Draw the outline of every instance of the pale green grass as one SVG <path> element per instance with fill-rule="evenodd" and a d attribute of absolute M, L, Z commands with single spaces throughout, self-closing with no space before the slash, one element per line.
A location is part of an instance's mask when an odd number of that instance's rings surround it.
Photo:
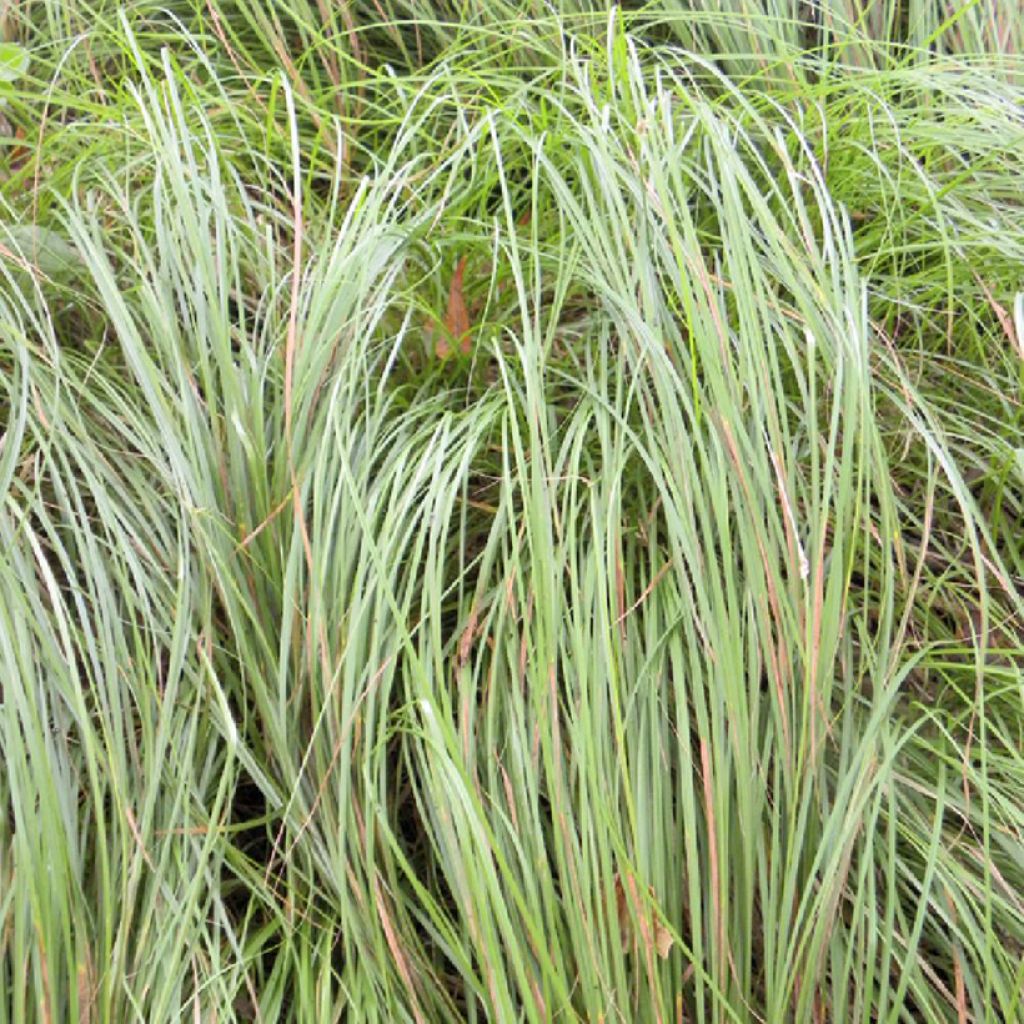
<path fill-rule="evenodd" d="M 67 2 L 6 8 L 4 29 L 32 58 L 5 91 L 0 283 L 0 755 L 0 1022 L 324 1021 L 411 1022 L 1005 1022 L 1024 1018 L 1024 556 L 1019 538 L 1024 487 L 1024 265 L 1022 33 L 1007 3 L 848 3 L 715 6 L 662 2 L 624 13 L 585 3 Z M 473 353 L 435 357 L 453 275 L 463 259 Z"/>

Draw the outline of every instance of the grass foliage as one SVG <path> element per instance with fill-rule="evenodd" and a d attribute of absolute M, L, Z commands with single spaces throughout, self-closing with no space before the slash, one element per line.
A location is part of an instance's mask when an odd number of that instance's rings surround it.
<path fill-rule="evenodd" d="M 1024 995 L 1024 205 L 1024 26 L 1010 1 L 657 2 L 611 10 L 588 0 L 165 0 L 31 0 L 2 7 L 0 278 L 0 1021 L 664 1022 L 846 1024 L 1021 1021 Z"/>

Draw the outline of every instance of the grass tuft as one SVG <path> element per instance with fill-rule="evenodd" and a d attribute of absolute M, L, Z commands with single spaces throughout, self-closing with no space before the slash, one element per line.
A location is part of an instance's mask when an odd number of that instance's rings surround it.
<path fill-rule="evenodd" d="M 670 1022 L 836 1024 L 1008 1022 L 1024 1015 L 1024 674 L 1024 284 L 1022 28 L 1008 3 L 672 3 L 512 2 L 35 0 L 0 18 L 0 758 L 0 1021 Z"/>

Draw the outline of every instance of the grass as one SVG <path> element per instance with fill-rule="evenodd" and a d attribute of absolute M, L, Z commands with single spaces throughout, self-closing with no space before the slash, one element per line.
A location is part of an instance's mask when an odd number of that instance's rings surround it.
<path fill-rule="evenodd" d="M 516 2 L 35 0 L 3 7 L 0 247 L 0 755 L 0 1021 L 708 1022 L 830 1024 L 1007 1022 L 1024 1018 L 1024 548 L 1024 283 L 1022 26 L 1002 0 L 737 4 Z"/>

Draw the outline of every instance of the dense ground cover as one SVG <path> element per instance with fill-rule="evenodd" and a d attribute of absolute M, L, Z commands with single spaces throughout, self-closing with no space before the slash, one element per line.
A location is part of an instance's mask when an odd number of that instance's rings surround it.
<path fill-rule="evenodd" d="M 1024 1019 L 1024 409 L 1024 26 L 1010 2 L 657 2 L 613 10 L 582 0 L 165 0 L 27 0 L 2 6 L 0 157 L 0 1022 L 324 1021 L 411 1022 L 1005 1022 Z"/>

